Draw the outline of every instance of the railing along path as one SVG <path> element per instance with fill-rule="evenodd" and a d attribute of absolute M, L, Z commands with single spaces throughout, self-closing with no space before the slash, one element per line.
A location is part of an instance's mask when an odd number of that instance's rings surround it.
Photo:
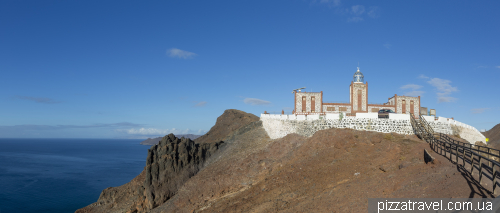
<path fill-rule="evenodd" d="M 416 135 L 420 138 L 428 142 L 433 150 L 437 153 L 446 157 L 451 161 L 457 164 L 462 164 L 465 169 L 470 169 L 471 176 L 474 176 L 474 170 L 478 172 L 479 183 L 488 190 L 492 190 L 493 194 L 498 195 L 500 194 L 496 192 L 497 188 L 500 184 L 499 179 L 499 173 L 498 168 L 500 168 L 500 164 L 498 161 L 500 158 L 500 150 L 478 145 L 474 145 L 467 143 L 455 140 L 447 135 L 442 133 L 435 133 L 427 121 L 422 117 L 421 115 L 417 121 L 412 113 L 411 116 L 411 124 Z M 491 181 L 491 186 L 487 183 L 490 181 L 484 181 L 484 177 Z"/>

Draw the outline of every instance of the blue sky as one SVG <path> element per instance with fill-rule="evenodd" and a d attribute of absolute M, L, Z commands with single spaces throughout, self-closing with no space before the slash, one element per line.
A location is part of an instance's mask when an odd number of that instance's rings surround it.
<path fill-rule="evenodd" d="M 349 101 L 349 85 L 358 63 L 369 85 L 369 102 L 382 103 L 394 95 L 421 95 L 422 106 L 436 109 L 438 116 L 451 117 L 480 129 L 489 129 L 500 122 L 500 106 L 498 83 L 500 75 L 500 20 L 500 1 L 345 1 L 323 0 L 227 1 L 0 1 L 0 138 L 140 138 L 185 133 L 202 134 L 208 131 L 225 109 L 239 109 L 259 116 L 265 109 L 269 112 L 291 111 L 293 103 L 292 89 L 307 87 L 307 91 L 324 91 L 324 102 Z"/>

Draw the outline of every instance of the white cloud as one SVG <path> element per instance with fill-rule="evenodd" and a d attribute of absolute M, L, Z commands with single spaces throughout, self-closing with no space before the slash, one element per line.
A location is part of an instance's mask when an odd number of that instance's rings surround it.
<path fill-rule="evenodd" d="M 205 101 L 200 101 L 202 102 L 198 102 L 198 103 L 193 106 L 195 107 L 202 107 L 206 105 L 208 103 Z"/>
<path fill-rule="evenodd" d="M 367 13 L 368 16 L 372 18 L 375 18 L 379 17 L 380 12 L 378 11 L 380 11 L 378 7 L 374 6 L 370 7 L 370 8 Z"/>
<path fill-rule="evenodd" d="M 352 6 L 351 9 L 351 13 L 357 16 L 358 16 L 362 15 L 365 11 L 365 7 L 362 5 L 354 5 L 356 6 Z"/>
<path fill-rule="evenodd" d="M 188 59 L 192 58 L 197 55 L 197 54 L 187 51 L 178 49 L 176 48 L 172 48 L 168 50 L 167 51 L 167 55 L 170 57 L 177 58 Z"/>
<path fill-rule="evenodd" d="M 319 2 L 324 4 L 328 4 L 335 7 L 340 5 L 341 4 L 341 0 L 320 0 Z"/>
<path fill-rule="evenodd" d="M 497 66 L 495 67 L 500 69 L 500 66 Z"/>
<path fill-rule="evenodd" d="M 391 44 L 387 43 L 386 42 L 383 46 L 388 49 L 389 49 L 393 46 Z"/>
<path fill-rule="evenodd" d="M 418 78 L 423 79 L 428 79 L 430 78 L 422 74 L 421 75 L 420 74 Z"/>
<path fill-rule="evenodd" d="M 166 135 L 171 133 L 176 134 L 187 134 L 191 132 L 189 129 L 181 130 L 179 130 L 175 128 L 170 129 L 166 129 L 144 128 L 137 129 L 133 128 L 125 130 L 120 130 L 118 131 L 123 131 L 127 133 L 127 134 L 136 135 Z"/>
<path fill-rule="evenodd" d="M 414 97 L 421 96 L 426 92 L 422 91 L 413 91 L 405 93 L 405 96 L 412 96 Z"/>
<path fill-rule="evenodd" d="M 488 68 L 488 66 L 481 65 L 476 68 Z"/>
<path fill-rule="evenodd" d="M 457 98 L 451 97 L 438 96 L 438 103 L 449 102 L 453 102 L 457 100 Z"/>
<path fill-rule="evenodd" d="M 448 96 L 453 92 L 457 92 L 458 91 L 457 87 L 453 87 L 450 85 L 451 81 L 443 79 L 437 78 L 433 78 L 427 82 L 436 88 L 437 92 L 438 99 L 438 103 L 445 102 L 453 102 L 457 100 L 457 98 L 452 97 Z"/>
<path fill-rule="evenodd" d="M 243 100 L 245 104 L 256 105 L 268 105 L 272 102 L 267 101 L 254 98 L 246 98 Z"/>
<path fill-rule="evenodd" d="M 445 96 L 451 94 L 452 92 L 456 92 L 458 91 L 457 87 L 453 87 L 450 85 L 451 81 L 449 80 L 442 79 L 438 78 L 433 78 L 427 82 L 436 88 L 438 92 L 437 91 L 438 96 Z"/>
<path fill-rule="evenodd" d="M 365 20 L 361 17 L 351 17 L 350 19 L 349 17 L 347 21 L 350 22 L 359 22 Z"/>
<path fill-rule="evenodd" d="M 411 89 L 416 90 L 422 88 L 422 86 L 414 84 L 408 84 L 403 86 L 399 89 Z"/>
<path fill-rule="evenodd" d="M 485 111 L 491 109 L 489 108 L 473 108 L 475 109 L 471 109 L 471 112 L 474 114 L 479 114 L 484 112 Z"/>

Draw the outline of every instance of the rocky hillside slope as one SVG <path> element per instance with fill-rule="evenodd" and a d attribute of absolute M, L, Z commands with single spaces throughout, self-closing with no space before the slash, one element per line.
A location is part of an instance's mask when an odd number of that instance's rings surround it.
<path fill-rule="evenodd" d="M 414 136 L 410 136 L 344 129 L 329 129 L 319 131 L 309 138 L 295 134 L 291 134 L 281 139 L 271 140 L 258 120 L 246 119 L 248 121 L 233 130 L 212 128 L 218 135 L 206 136 L 202 144 L 218 139 L 223 138 L 223 142 L 211 156 L 205 160 L 205 166 L 187 180 L 175 183 L 175 188 L 168 180 L 154 179 L 160 184 L 169 185 L 168 190 L 161 186 L 153 187 L 140 183 L 141 175 L 146 179 L 148 169 L 131 182 L 117 188 L 132 197 L 143 196 L 144 202 L 135 204 L 118 196 L 108 198 L 107 211 L 112 212 L 125 211 L 118 208 L 124 204 L 136 206 L 128 212 L 367 212 L 367 198 L 376 197 L 386 198 L 489 197 L 493 196 L 485 189 L 477 185 L 466 172 L 431 150 L 428 144 Z M 424 163 L 424 149 L 428 150 L 435 159 L 434 163 Z M 234 111 L 236 116 L 226 111 L 221 117 L 245 118 L 241 111 Z M 232 124 L 219 118 L 214 127 L 225 128 Z M 160 157 L 150 162 L 161 162 L 164 158 Z M 138 191 L 128 190 L 139 184 Z M 170 166 L 171 172 L 179 171 Z M 152 191 L 154 196 L 147 196 Z"/>
<path fill-rule="evenodd" d="M 194 140 L 198 143 L 203 143 L 219 141 L 223 141 L 227 140 L 227 137 L 231 135 L 234 131 L 239 129 L 244 126 L 248 125 L 248 124 L 259 120 L 259 117 L 255 116 L 255 115 L 238 110 L 233 109 L 229 109 L 224 112 L 221 116 L 217 118 L 215 125 L 204 135 Z"/>
<path fill-rule="evenodd" d="M 493 148 L 498 149 L 500 149 L 500 124 L 497 124 L 491 129 L 483 133 L 485 136 L 485 137 L 489 138 L 489 142 L 488 145 Z"/>
<path fill-rule="evenodd" d="M 158 144 L 158 143 L 162 138 L 163 137 L 159 137 L 155 138 L 149 138 L 145 140 L 140 143 L 142 145 L 154 145 Z M 176 137 L 180 138 L 185 137 L 183 138 L 188 138 L 192 140 L 196 140 L 195 139 L 200 137 L 202 135 L 186 134 L 182 134 L 180 135 L 176 135 Z"/>

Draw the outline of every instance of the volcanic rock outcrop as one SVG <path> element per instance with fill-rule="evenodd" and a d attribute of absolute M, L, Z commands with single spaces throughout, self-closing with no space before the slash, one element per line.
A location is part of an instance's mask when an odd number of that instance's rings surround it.
<path fill-rule="evenodd" d="M 139 143 L 142 145 L 154 145 L 158 144 L 158 143 L 162 138 L 163 137 L 159 137 L 155 138 L 149 138 Z M 176 135 L 176 137 L 180 138 L 185 137 L 183 138 L 188 138 L 192 140 L 196 140 L 195 139 L 200 137 L 202 135 L 186 134 L 182 134 L 180 135 Z"/>
<path fill-rule="evenodd" d="M 171 133 L 161 139 L 159 143 L 151 147 L 148 151 L 145 170 L 138 176 L 129 183 L 119 187 L 109 187 L 102 192 L 97 202 L 77 211 L 78 212 L 146 212 L 162 204 L 175 194 L 180 186 L 187 180 L 198 172 L 203 166 L 206 160 L 223 146 L 224 142 L 217 142 L 201 144 L 197 144 L 189 138 L 184 138 L 180 139 Z"/>

